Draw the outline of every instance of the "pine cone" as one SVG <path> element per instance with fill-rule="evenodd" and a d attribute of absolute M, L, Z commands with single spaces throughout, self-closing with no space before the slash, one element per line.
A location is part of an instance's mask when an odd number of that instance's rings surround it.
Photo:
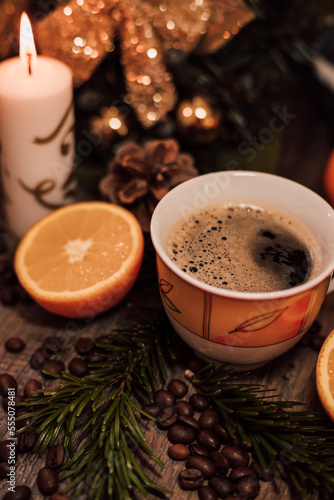
<path fill-rule="evenodd" d="M 150 220 L 154 209 L 157 204 L 168 191 L 180 183 L 198 175 L 198 170 L 194 167 L 192 155 L 184 153 L 179 153 L 179 144 L 173 139 L 158 141 L 150 141 L 141 146 L 133 142 L 127 144 L 119 149 L 114 160 L 108 165 L 108 173 L 100 182 L 99 187 L 103 197 L 114 203 L 120 204 L 131 210 L 138 219 L 144 232 L 149 232 Z"/>

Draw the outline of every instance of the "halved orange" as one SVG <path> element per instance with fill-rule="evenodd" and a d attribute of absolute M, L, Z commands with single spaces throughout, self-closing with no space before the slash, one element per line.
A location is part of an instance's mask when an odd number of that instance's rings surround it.
<path fill-rule="evenodd" d="M 104 202 L 80 202 L 55 210 L 41 219 L 29 229 L 18 245 L 14 260 L 15 271 L 21 284 L 37 303 L 53 313 L 72 318 L 87 318 L 106 311 L 121 301 L 132 287 L 137 277 L 143 257 L 144 241 L 140 224 L 132 213 L 120 206 Z"/>
<path fill-rule="evenodd" d="M 323 344 L 318 357 L 316 367 L 316 382 L 318 395 L 322 405 L 330 418 L 334 421 L 334 329 L 328 336 Z"/>

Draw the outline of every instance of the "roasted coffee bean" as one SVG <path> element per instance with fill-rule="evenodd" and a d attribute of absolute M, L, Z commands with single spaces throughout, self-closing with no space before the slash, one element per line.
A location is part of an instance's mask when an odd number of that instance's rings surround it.
<path fill-rule="evenodd" d="M 248 444 L 243 441 L 238 435 L 236 438 L 232 439 L 231 444 L 235 446 L 239 447 L 247 451 L 251 451 L 252 450 L 252 446 L 251 443 Z"/>
<path fill-rule="evenodd" d="M 201 471 L 205 480 L 211 477 L 215 474 L 216 470 L 216 469 L 212 461 L 204 456 L 195 455 L 188 458 L 186 463 L 186 467 L 192 469 L 196 469 Z"/>
<path fill-rule="evenodd" d="M 180 472 L 178 479 L 179 479 L 179 481 L 180 487 L 184 490 L 189 490 L 193 491 L 198 489 L 202 484 L 204 480 L 204 478 L 200 470 L 194 469 L 185 469 Z"/>
<path fill-rule="evenodd" d="M 17 288 L 14 286 L 10 285 L 6 285 L 1 288 L 0 296 L 0 300 L 2 304 L 8 306 L 15 305 L 18 301 L 19 296 L 18 295 Z"/>
<path fill-rule="evenodd" d="M 15 443 L 10 440 L 7 439 L 1 442 L 0 443 L 0 462 L 8 462 L 9 457 L 14 453 L 15 455 Z"/>
<path fill-rule="evenodd" d="M 5 494 L 2 500 L 30 500 L 31 498 L 31 491 L 29 487 L 24 485 L 18 485 L 16 486 L 15 487 L 15 492 L 10 491 Z"/>
<path fill-rule="evenodd" d="M 9 466 L 8 462 L 1 462 L 0 465 L 0 479 L 8 478 L 7 477 L 7 473 L 8 475 L 10 471 L 10 466 Z"/>
<path fill-rule="evenodd" d="M 65 367 L 64 362 L 58 359 L 48 361 L 44 366 L 43 369 L 48 371 L 59 375 L 65 370 Z M 47 379 L 53 379 L 54 377 L 55 376 L 42 372 L 43 376 Z"/>
<path fill-rule="evenodd" d="M 31 412 L 32 411 L 26 408 L 18 408 L 20 409 L 16 410 L 16 428 L 19 429 L 20 429 L 26 426 L 29 422 L 29 415 Z M 27 417 L 25 418 L 21 418 L 25 416 Z M 21 417 L 20 418 L 20 419 L 17 418 Z"/>
<path fill-rule="evenodd" d="M 208 408 L 209 406 L 209 402 L 207 398 L 206 398 L 202 395 L 198 393 L 195 393 L 190 396 L 189 401 L 190 403 L 196 411 L 201 412 Z"/>
<path fill-rule="evenodd" d="M 178 423 L 190 427 L 196 431 L 200 431 L 200 427 L 201 429 L 199 422 L 194 417 L 187 415 L 179 415 L 177 419 Z"/>
<path fill-rule="evenodd" d="M 21 338 L 17 337 L 10 337 L 5 343 L 5 347 L 7 350 L 7 351 L 15 353 L 18 352 L 22 351 L 25 347 L 26 345 L 24 341 Z"/>
<path fill-rule="evenodd" d="M 64 447 L 61 443 L 56 445 L 52 446 L 49 450 L 46 457 L 46 465 L 51 468 L 56 468 L 60 467 L 63 463 L 65 455 Z"/>
<path fill-rule="evenodd" d="M 192 429 L 186 426 L 180 425 L 181 424 L 176 424 L 169 428 L 167 436 L 168 436 L 169 441 L 173 443 L 174 444 L 178 443 L 185 444 L 189 444 L 196 439 L 196 432 Z"/>
<path fill-rule="evenodd" d="M 76 342 L 75 347 L 76 350 L 79 355 L 85 356 L 92 352 L 94 348 L 95 344 L 91 338 L 89 337 L 82 337 Z"/>
<path fill-rule="evenodd" d="M 216 493 L 211 487 L 206 485 L 207 486 L 201 486 L 198 491 L 198 494 L 199 500 L 217 500 L 218 497 Z"/>
<path fill-rule="evenodd" d="M 78 377 L 83 377 L 87 375 L 89 371 L 89 368 L 87 363 L 83 359 L 76 357 L 70 361 L 69 365 L 69 369 L 70 373 Z"/>
<path fill-rule="evenodd" d="M 17 451 L 20 453 L 26 453 L 32 450 L 35 444 L 37 439 L 37 435 L 34 431 L 30 431 L 28 432 L 24 432 L 18 436 L 17 445 Z"/>
<path fill-rule="evenodd" d="M 213 429 L 214 433 L 218 436 L 223 444 L 229 443 L 231 440 L 231 438 L 229 434 L 225 428 L 221 425 L 220 424 L 216 424 Z"/>
<path fill-rule="evenodd" d="M 311 334 L 316 334 L 320 332 L 321 328 L 321 325 L 316 319 L 311 325 L 308 331 Z"/>
<path fill-rule="evenodd" d="M 312 349 L 319 352 L 323 344 L 326 339 L 326 337 L 321 335 L 312 335 L 310 339 L 310 344 L 309 344 Z"/>
<path fill-rule="evenodd" d="M 255 499 L 258 495 L 260 491 L 260 483 L 258 479 L 253 475 L 251 476 L 245 477 L 236 482 L 236 492 L 242 496 L 244 496 L 248 499 Z"/>
<path fill-rule="evenodd" d="M 221 443 L 219 438 L 218 437 L 213 431 L 206 429 L 200 431 L 197 437 L 197 441 L 211 451 L 214 451 L 219 449 Z"/>
<path fill-rule="evenodd" d="M 174 394 L 176 398 L 180 398 L 184 397 L 187 393 L 188 392 L 188 388 L 187 384 L 183 381 L 179 379 L 174 379 L 169 382 L 167 389 L 168 391 L 173 393 Z"/>
<path fill-rule="evenodd" d="M 213 462 L 217 470 L 221 472 L 225 472 L 229 469 L 229 465 L 228 461 L 225 456 L 222 455 L 220 451 L 212 451 L 210 454 L 210 458 Z"/>
<path fill-rule="evenodd" d="M 37 484 L 39 489 L 42 494 L 46 495 L 50 495 L 57 491 L 59 482 L 58 481 L 58 476 L 54 470 L 46 467 L 44 467 L 39 470 L 37 478 Z"/>
<path fill-rule="evenodd" d="M 154 401 L 162 407 L 164 408 L 171 407 L 175 405 L 175 395 L 169 391 L 167 391 L 162 389 L 157 391 L 154 394 Z"/>
<path fill-rule="evenodd" d="M 178 401 L 175 406 L 176 409 L 179 415 L 186 415 L 193 416 L 195 411 L 194 410 L 194 409 L 188 401 L 187 401 L 181 400 L 183 401 Z"/>
<path fill-rule="evenodd" d="M 203 411 L 200 416 L 199 421 L 200 424 L 203 429 L 213 429 L 215 425 L 217 425 L 219 421 L 219 417 L 217 412 L 213 409 L 212 408 L 208 408 L 204 410 Z"/>
<path fill-rule="evenodd" d="M 63 347 L 64 342 L 63 341 L 60 337 L 56 336 L 49 336 L 44 340 L 43 344 L 43 348 L 46 350 L 47 353 L 51 355 L 51 356 L 60 352 Z"/>
<path fill-rule="evenodd" d="M 256 476 L 256 475 L 253 469 L 247 466 L 238 466 L 231 470 L 229 477 L 234 482 L 246 477 L 253 475 L 255 478 Z"/>
<path fill-rule="evenodd" d="M 156 421 L 159 428 L 165 430 L 172 426 L 172 425 L 176 424 L 178 417 L 176 409 L 169 407 L 171 408 L 166 408 L 160 411 Z"/>
<path fill-rule="evenodd" d="M 41 393 L 36 391 L 42 389 L 42 385 L 38 380 L 32 379 L 28 381 L 24 389 L 24 396 L 27 398 L 35 397 L 40 395 Z"/>
<path fill-rule="evenodd" d="M 43 348 L 38 348 L 33 354 L 30 360 L 30 365 L 32 369 L 36 370 L 40 370 L 44 367 L 47 362 L 49 358 L 46 352 Z"/>
<path fill-rule="evenodd" d="M 175 460 L 181 461 L 185 460 L 189 457 L 190 453 L 190 451 L 188 447 L 183 444 L 179 443 L 175 444 L 170 447 L 169 446 L 168 453 L 167 451 L 169 457 Z"/>
<path fill-rule="evenodd" d="M 55 493 L 51 495 L 50 500 L 70 500 L 70 496 L 69 498 L 66 494 L 58 492 L 55 492 Z"/>
<path fill-rule="evenodd" d="M 17 382 L 15 378 L 11 375 L 6 373 L 0 375 L 0 392 L 3 397 L 7 397 L 8 395 L 8 390 L 11 389 L 17 390 Z"/>
<path fill-rule="evenodd" d="M 143 406 L 143 410 L 147 413 L 153 417 L 157 417 L 161 411 L 161 407 L 156 403 L 150 403 Z M 147 417 L 144 415 L 141 416 L 146 419 Z"/>
<path fill-rule="evenodd" d="M 224 498 L 234 493 L 234 486 L 232 482 L 232 481 L 225 476 L 221 475 L 217 475 L 209 479 L 209 486 L 213 488 L 215 490 L 219 497 Z"/>
<path fill-rule="evenodd" d="M 200 444 L 196 443 L 192 443 L 189 447 L 191 454 L 193 455 L 206 456 L 204 457 L 210 458 L 210 451 L 204 446 Z"/>
<path fill-rule="evenodd" d="M 221 453 L 225 456 L 229 463 L 231 468 L 235 467 L 240 466 L 247 466 L 249 462 L 249 457 L 248 453 L 244 450 L 238 447 L 231 445 L 232 446 L 228 445 L 221 450 Z"/>
<path fill-rule="evenodd" d="M 5 412 L 8 412 L 8 405 L 9 401 L 10 403 L 12 402 L 12 398 L 10 399 L 7 397 L 5 397 L 2 402 L 2 406 Z M 14 397 L 15 403 L 16 404 L 22 403 L 25 399 L 23 396 L 19 395 L 15 395 Z"/>
<path fill-rule="evenodd" d="M 187 368 L 193 372 L 195 373 L 197 372 L 206 365 L 206 362 L 202 359 L 196 356 L 193 356 L 188 362 Z"/>
<path fill-rule="evenodd" d="M 254 461 L 250 466 L 250 467 L 259 478 L 261 480 L 266 482 L 270 482 L 274 480 L 274 475 L 271 471 L 262 469 L 262 468 L 258 462 Z"/>

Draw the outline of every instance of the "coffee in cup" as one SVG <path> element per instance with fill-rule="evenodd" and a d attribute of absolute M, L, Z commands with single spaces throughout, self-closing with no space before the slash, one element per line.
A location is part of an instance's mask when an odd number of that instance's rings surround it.
<path fill-rule="evenodd" d="M 264 206 L 247 203 L 229 203 L 225 202 L 190 211 L 176 223 L 169 234 L 166 251 L 169 257 L 185 273 L 205 283 L 220 288 L 245 292 L 269 292 L 287 289 L 301 284 L 315 277 L 319 272 L 321 261 L 321 251 L 313 234 L 297 220 L 284 212 Z"/>
<path fill-rule="evenodd" d="M 307 331 L 316 317 L 327 293 L 334 268 L 334 210 L 319 196 L 304 186 L 279 176 L 260 172 L 240 171 L 223 171 L 198 176 L 177 186 L 164 196 L 155 209 L 151 222 L 151 234 L 157 257 L 158 284 L 163 305 L 169 320 L 176 331 L 194 350 L 198 355 L 209 361 L 218 361 L 239 369 L 251 369 L 267 362 L 285 352 L 298 342 Z M 238 240 L 228 248 L 243 258 L 247 250 L 246 264 L 251 259 L 264 261 L 271 272 L 276 259 L 293 261 L 294 249 L 301 257 L 301 271 L 296 264 L 287 266 L 287 281 L 272 291 L 243 291 L 249 279 L 253 285 L 256 280 L 246 278 L 242 290 L 218 287 L 215 281 L 229 281 L 236 272 L 230 269 L 230 276 L 223 275 L 220 280 L 219 254 L 214 257 L 210 253 L 212 246 L 200 247 L 202 257 L 197 261 L 186 252 L 186 263 L 193 268 L 214 260 L 211 275 L 214 284 L 197 279 L 198 272 L 189 269 L 183 270 L 173 258 L 179 256 L 172 251 L 167 253 L 169 236 L 194 210 L 205 213 L 215 206 L 224 207 L 225 215 L 215 214 L 216 218 L 207 229 L 218 235 L 218 221 L 222 220 L 221 227 L 227 229 L 228 210 L 254 208 L 264 214 L 258 219 L 265 224 L 257 226 L 256 217 L 245 220 L 244 227 L 249 228 L 250 243 L 240 252 Z M 226 245 L 232 233 L 221 230 L 220 235 L 228 239 L 220 241 Z M 234 255 L 226 253 L 224 267 L 232 263 Z M 282 229 L 286 234 L 277 248 L 278 232 Z M 189 245 L 189 240 L 181 233 L 181 245 Z M 260 231 L 263 235 L 257 238 L 262 245 L 251 238 Z M 241 265 L 238 271 L 239 281 L 243 274 Z M 281 246 L 285 248 L 285 252 L 281 252 Z M 276 279 L 279 272 L 275 271 Z"/>

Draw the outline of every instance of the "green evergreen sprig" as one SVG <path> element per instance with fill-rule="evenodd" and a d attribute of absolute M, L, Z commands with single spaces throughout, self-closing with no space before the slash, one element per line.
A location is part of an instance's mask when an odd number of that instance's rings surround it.
<path fill-rule="evenodd" d="M 277 400 L 277 393 L 264 394 L 265 390 L 262 386 L 246 383 L 239 379 L 246 376 L 212 365 L 208 365 L 195 374 L 189 371 L 185 373 L 199 392 L 206 396 L 217 409 L 225 424 L 227 430 L 232 438 L 239 437 L 247 445 L 251 446 L 254 454 L 263 469 L 272 471 L 276 477 L 281 478 L 286 477 L 293 490 L 298 492 L 304 498 L 314 491 L 318 491 L 323 499 L 327 499 L 334 494 L 334 429 L 328 420 L 323 418 L 316 412 L 294 409 L 303 404 L 298 402 Z"/>
<path fill-rule="evenodd" d="M 156 325 L 127 327 L 113 332 L 112 343 L 97 344 L 100 356 L 104 359 L 94 364 L 91 373 L 82 379 L 66 372 L 59 375 L 46 371 L 60 382 L 58 388 L 43 389 L 42 395 L 26 400 L 26 406 L 33 408 L 28 425 L 20 431 L 36 431 L 38 438 L 33 451 L 38 451 L 40 456 L 50 447 L 56 443 L 59 435 L 71 458 L 60 468 L 60 480 L 67 480 L 65 491 L 71 491 L 73 499 L 84 492 L 88 499 L 98 500 L 107 493 L 109 499 L 125 500 L 131 497 L 131 493 L 135 487 L 148 499 L 151 491 L 162 494 L 169 491 L 158 486 L 144 473 L 136 455 L 139 450 L 163 468 L 164 464 L 155 456 L 145 442 L 145 438 L 137 418 L 138 412 L 152 418 L 140 409 L 136 401 L 146 403 L 153 400 L 153 392 L 159 388 L 166 378 L 166 371 L 161 351 L 163 330 L 163 325 Z"/>
<path fill-rule="evenodd" d="M 25 404 L 33 409 L 29 424 L 18 432 L 35 431 L 38 437 L 34 450 L 41 455 L 52 445 L 61 441 L 68 451 L 69 459 L 60 469 L 60 480 L 66 480 L 65 491 L 70 491 L 72 499 L 84 493 L 85 498 L 97 500 L 106 496 L 110 499 L 124 500 L 130 498 L 135 488 L 148 498 L 152 492 L 155 497 L 169 492 L 152 481 L 142 469 L 135 452 L 140 451 L 160 466 L 165 467 L 147 445 L 137 417 L 140 413 L 150 418 L 138 405 L 153 401 L 153 394 L 166 380 L 169 361 L 173 362 L 187 349 L 165 321 L 154 324 L 128 326 L 114 331 L 110 337 L 112 343 L 97 344 L 100 356 L 104 359 L 95 364 L 90 374 L 82 379 L 64 371 L 61 375 L 52 374 L 59 380 L 59 386 L 41 390 L 41 395 L 27 400 Z M 312 492 L 318 492 L 323 499 L 331 498 L 334 493 L 334 430 L 329 421 L 315 412 L 295 409 L 303 403 L 279 400 L 277 394 L 259 385 L 245 382 L 245 375 L 209 364 L 195 374 L 187 369 L 185 374 L 198 391 L 205 395 L 217 409 L 231 437 L 239 437 L 252 448 L 254 455 L 263 469 L 272 471 L 277 478 L 287 478 L 291 489 L 305 498 Z"/>

